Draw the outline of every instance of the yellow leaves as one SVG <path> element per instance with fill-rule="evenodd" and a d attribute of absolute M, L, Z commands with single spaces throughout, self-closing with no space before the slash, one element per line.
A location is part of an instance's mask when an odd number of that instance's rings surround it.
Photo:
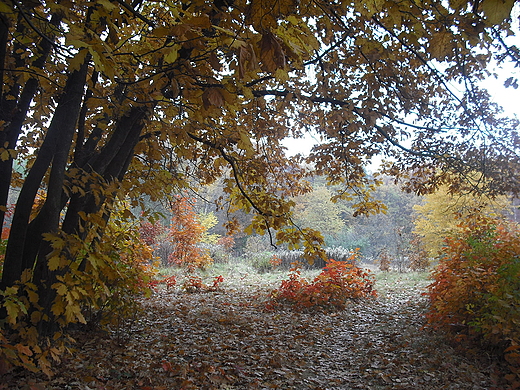
<path fill-rule="evenodd" d="M 42 235 L 44 239 L 45 240 L 50 242 L 53 249 L 62 249 L 65 245 L 65 241 L 55 233 L 45 233 Z"/>
<path fill-rule="evenodd" d="M 166 52 L 164 56 L 164 61 L 167 63 L 173 63 L 177 60 L 179 55 L 178 52 L 181 47 L 177 44 L 174 45 L 164 50 L 166 51 Z"/>
<path fill-rule="evenodd" d="M 62 263 L 61 259 L 62 260 L 60 256 L 51 256 L 48 261 L 48 264 L 49 270 L 54 271 L 55 271 L 60 268 L 60 267 Z"/>
<path fill-rule="evenodd" d="M 474 211 L 474 208 L 479 208 L 481 215 L 491 215 L 495 214 L 502 215 L 510 210 L 511 204 L 510 200 L 506 197 L 498 197 L 492 200 L 484 197 L 479 198 L 469 194 L 461 195 L 450 195 L 447 187 L 441 187 L 436 193 L 426 195 L 424 204 L 414 206 L 414 209 L 418 215 L 414 222 L 414 232 L 421 236 L 425 248 L 432 257 L 438 256 L 445 244 L 444 237 L 461 231 L 458 225 L 460 221 L 456 216 L 467 216 Z"/>
<path fill-rule="evenodd" d="M 16 158 L 18 153 L 16 150 L 12 149 L 8 149 L 5 147 L 0 147 L 0 159 L 1 161 L 5 161 Z"/>
<path fill-rule="evenodd" d="M 277 26 L 277 19 L 281 16 L 290 16 L 295 10 L 298 3 L 294 0 L 279 1 L 277 0 L 252 0 L 246 12 L 246 22 L 251 23 L 254 28 L 258 31 L 260 31 Z"/>
<path fill-rule="evenodd" d="M 374 62 L 378 61 L 381 56 L 385 50 L 382 44 L 378 41 L 372 39 L 368 39 L 363 37 L 358 37 L 355 41 L 356 47 L 357 45 L 365 57 Z"/>
<path fill-rule="evenodd" d="M 277 244 L 287 244 L 287 249 L 292 250 L 299 249 L 301 245 L 300 243 L 301 239 L 301 235 L 299 230 L 291 227 L 281 230 L 276 233 Z"/>
<path fill-rule="evenodd" d="M 96 2 L 100 4 L 106 9 L 109 11 L 112 11 L 117 8 L 117 6 L 113 4 L 108 0 L 96 0 Z"/>
<path fill-rule="evenodd" d="M 489 25 L 495 25 L 500 24 L 506 19 L 510 17 L 511 11 L 514 5 L 515 0 L 483 0 L 481 4 L 482 10 L 484 14 L 486 21 Z"/>
<path fill-rule="evenodd" d="M 66 285 L 62 283 L 56 283 L 58 284 L 54 284 L 53 286 L 58 294 L 63 296 L 67 294 L 68 290 L 67 285 Z"/>
<path fill-rule="evenodd" d="M 171 30 L 169 27 L 163 26 L 159 26 L 155 28 L 154 28 L 152 32 L 153 35 L 158 38 L 162 38 L 167 37 L 171 35 Z"/>
<path fill-rule="evenodd" d="M 292 65 L 300 69 L 303 60 L 310 58 L 314 51 L 318 49 L 320 45 L 317 39 L 311 32 L 305 23 L 298 24 L 298 19 L 294 15 L 291 19 L 291 23 L 282 23 L 274 32 L 275 36 L 282 41 L 287 57 L 289 57 L 293 60 Z"/>
<path fill-rule="evenodd" d="M 61 315 L 64 311 L 65 304 L 63 300 L 61 299 L 57 299 L 52 306 L 51 310 L 55 317 L 56 316 L 57 317 Z"/>
<path fill-rule="evenodd" d="M 8 150 L 7 149 L 3 149 L 0 153 L 0 160 L 5 161 L 6 161 L 10 159 L 10 154 Z"/>
<path fill-rule="evenodd" d="M 88 295 L 86 291 L 80 286 L 81 280 L 75 280 L 70 272 L 63 277 L 59 276 L 57 277 L 60 282 L 54 283 L 51 287 L 56 290 L 57 296 L 52 306 L 51 310 L 54 315 L 58 317 L 64 314 L 65 318 L 66 324 L 76 322 L 87 323 L 81 312 L 81 303 Z"/>
<path fill-rule="evenodd" d="M 88 52 L 87 50 L 80 50 L 73 58 L 69 60 L 69 66 L 70 70 L 79 70 L 81 66 L 84 62 Z"/>
<path fill-rule="evenodd" d="M 463 8 L 468 6 L 468 1 L 466 0 L 450 0 L 449 3 L 449 4 L 452 9 L 459 10 Z"/>
<path fill-rule="evenodd" d="M 27 314 L 27 310 L 28 306 L 25 300 L 19 296 L 19 289 L 18 285 L 13 287 L 8 287 L 2 292 L 0 292 L 0 295 L 3 299 L 3 306 L 7 312 L 7 322 L 12 325 L 16 324 L 20 316 Z"/>
<path fill-rule="evenodd" d="M 387 1 L 385 0 L 367 0 L 369 1 L 354 2 L 354 6 L 355 10 L 365 17 L 370 18 L 375 14 L 383 10 Z"/>
<path fill-rule="evenodd" d="M 255 153 L 252 142 L 251 143 L 250 135 L 248 132 L 243 129 L 239 129 L 238 132 L 240 138 L 239 139 L 237 145 L 238 147 L 246 152 L 246 158 L 251 158 Z"/>
<path fill-rule="evenodd" d="M 4 14 L 12 14 L 13 12 L 13 8 L 9 6 L 6 2 L 0 2 L 0 12 Z"/>
<path fill-rule="evenodd" d="M 32 356 L 33 354 L 32 350 L 28 346 L 20 344 L 16 344 L 15 347 L 18 352 L 27 356 Z"/>
<path fill-rule="evenodd" d="M 134 214 L 132 213 L 130 209 L 126 208 L 125 208 L 122 213 L 122 218 L 125 219 L 134 219 L 136 218 Z"/>
<path fill-rule="evenodd" d="M 92 56 L 93 61 L 95 66 L 97 70 L 101 72 L 106 76 L 112 80 L 115 76 L 115 70 L 114 65 L 107 55 L 105 55 L 105 49 L 102 47 L 89 47 L 89 51 Z"/>

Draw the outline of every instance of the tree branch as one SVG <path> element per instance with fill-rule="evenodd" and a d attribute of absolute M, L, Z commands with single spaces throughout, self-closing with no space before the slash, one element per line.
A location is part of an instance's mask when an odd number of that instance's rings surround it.
<path fill-rule="evenodd" d="M 128 11 L 134 16 L 144 22 L 149 26 L 153 28 L 155 28 L 155 24 L 140 13 L 135 10 L 132 6 L 128 4 L 123 0 L 117 0 L 117 1 L 122 7 Z"/>
<path fill-rule="evenodd" d="M 251 198 L 247 193 L 243 187 L 239 179 L 239 174 L 235 159 L 227 154 L 223 148 L 210 141 L 204 139 L 193 134 L 188 132 L 188 136 L 197 141 L 209 146 L 214 149 L 219 151 L 221 155 L 230 165 L 232 169 L 234 179 L 240 192 L 244 197 L 259 214 L 264 217 L 281 217 L 284 215 L 274 215 L 270 213 L 267 213 L 260 208 Z"/>
<path fill-rule="evenodd" d="M 54 41 L 39 30 L 32 22 L 24 11 L 19 1 L 15 0 L 13 0 L 13 2 L 18 9 L 23 18 L 27 23 L 41 38 L 45 40 L 53 46 L 56 47 L 58 46 Z"/>

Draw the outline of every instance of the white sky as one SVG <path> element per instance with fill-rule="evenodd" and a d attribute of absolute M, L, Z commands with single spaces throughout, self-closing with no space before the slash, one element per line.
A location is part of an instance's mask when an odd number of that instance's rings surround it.
<path fill-rule="evenodd" d="M 481 83 L 486 88 L 487 88 L 496 103 L 502 106 L 506 115 L 512 117 L 517 116 L 520 120 L 520 86 L 517 90 L 511 87 L 507 88 L 504 87 L 504 83 L 506 79 L 512 76 L 517 78 L 520 85 L 520 69 L 510 69 L 500 71 L 498 79 L 490 78 Z M 281 143 L 288 148 L 287 152 L 289 156 L 299 153 L 303 155 L 308 155 L 313 145 L 317 143 L 316 139 L 309 135 L 308 135 L 300 139 L 286 139 Z"/>
<path fill-rule="evenodd" d="M 507 88 L 504 87 L 504 82 L 510 77 L 517 78 L 520 85 L 520 68 L 514 68 L 512 65 L 501 70 L 495 71 L 498 75 L 499 79 L 491 78 L 482 82 L 482 86 L 487 88 L 496 103 L 503 107 L 504 112 L 507 116 L 520 118 L 520 86 L 517 90 L 511 87 Z M 287 155 L 294 155 L 299 153 L 303 155 L 308 155 L 312 147 L 317 141 L 311 136 L 305 136 L 304 138 L 298 139 L 287 139 L 281 143 L 288 148 Z M 505 39 L 508 44 L 515 43 L 520 47 L 520 4 L 518 1 L 511 12 L 513 22 L 512 26 L 515 34 Z"/>

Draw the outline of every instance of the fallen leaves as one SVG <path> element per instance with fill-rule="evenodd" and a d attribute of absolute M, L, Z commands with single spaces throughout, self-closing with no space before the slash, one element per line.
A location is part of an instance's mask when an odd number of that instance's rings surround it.
<path fill-rule="evenodd" d="M 24 377 L 19 371 L 6 375 L 9 385 L 0 389 L 20 389 L 29 383 L 49 389 L 134 389 L 149 390 L 172 389 L 437 389 L 488 389 L 492 387 L 492 368 L 458 355 L 440 336 L 422 330 L 424 302 L 420 286 L 402 285 L 398 288 L 388 289 L 378 298 L 348 305 L 345 310 L 328 314 L 324 312 L 297 312 L 283 307 L 273 311 L 263 310 L 271 286 L 236 287 L 227 279 L 220 290 L 197 294 L 186 294 L 180 289 L 160 289 L 150 298 L 143 301 L 145 315 L 113 332 L 78 332 L 74 336 L 78 341 L 72 356 L 64 359 L 51 380 L 41 378 L 34 374 Z"/>

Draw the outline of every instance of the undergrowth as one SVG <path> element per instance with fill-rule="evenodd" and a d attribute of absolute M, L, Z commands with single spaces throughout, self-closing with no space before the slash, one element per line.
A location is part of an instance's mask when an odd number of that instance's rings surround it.
<path fill-rule="evenodd" d="M 520 230 L 518 225 L 476 213 L 460 221 L 461 233 L 446 239 L 443 256 L 433 274 L 434 281 L 429 287 L 427 295 L 430 301 L 430 308 L 426 318 L 431 328 L 443 330 L 456 341 L 469 347 L 474 346 L 503 356 L 509 367 L 510 372 L 506 377 L 512 388 L 520 388 Z"/>

